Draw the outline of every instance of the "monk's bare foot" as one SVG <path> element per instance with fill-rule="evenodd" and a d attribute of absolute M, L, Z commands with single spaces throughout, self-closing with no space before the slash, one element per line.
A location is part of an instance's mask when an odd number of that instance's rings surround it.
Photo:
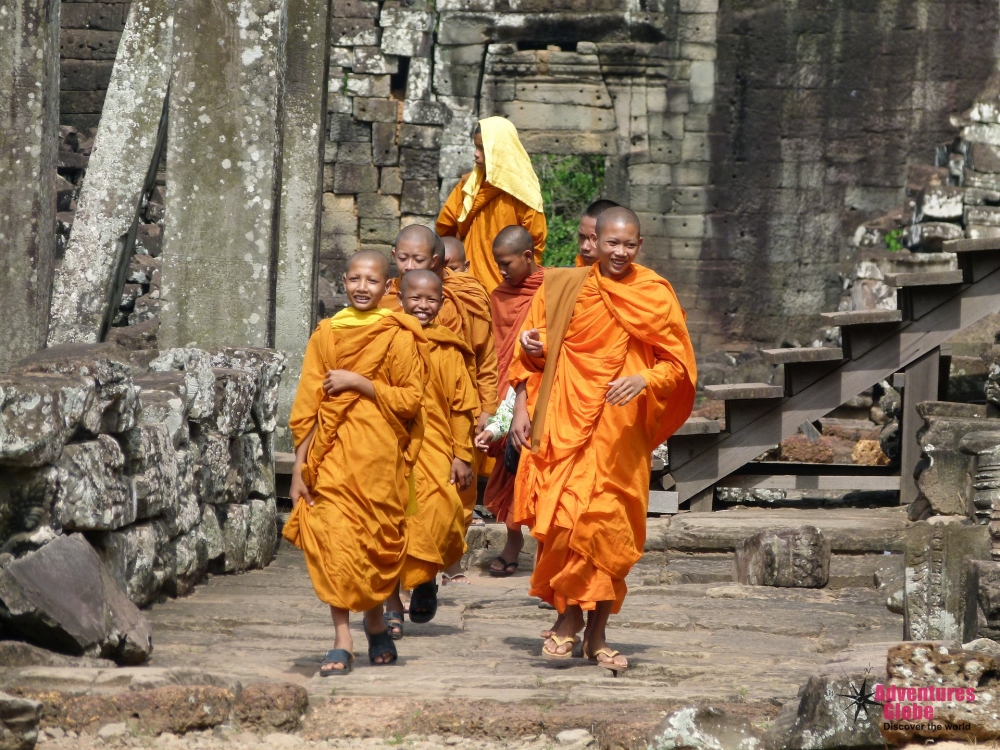
<path fill-rule="evenodd" d="M 542 649 L 550 655 L 563 656 L 570 655 L 577 641 L 577 635 L 584 627 L 583 615 L 580 606 L 566 606 L 564 613 L 561 616 L 561 622 L 550 637 L 545 642 Z"/>
<path fill-rule="evenodd" d="M 490 566 L 490 573 L 498 575 L 510 575 L 516 570 L 518 558 L 524 544 L 523 532 L 519 529 L 512 529 L 508 527 L 506 543 L 499 556 L 493 560 Z"/>

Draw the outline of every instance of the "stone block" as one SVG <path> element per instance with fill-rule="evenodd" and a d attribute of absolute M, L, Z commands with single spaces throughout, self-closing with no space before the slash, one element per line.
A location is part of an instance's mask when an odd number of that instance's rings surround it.
<path fill-rule="evenodd" d="M 247 569 L 247 541 L 250 527 L 251 513 L 251 506 L 242 504 L 219 505 L 216 510 L 219 516 L 224 552 L 223 556 L 211 566 L 218 572 L 241 572 Z"/>
<path fill-rule="evenodd" d="M 656 185 L 663 186 L 672 184 L 672 170 L 669 165 L 657 163 L 631 165 L 628 167 L 629 183 L 641 186 Z"/>
<path fill-rule="evenodd" d="M 449 64 L 441 68 L 441 72 L 435 75 L 433 85 L 435 92 L 443 96 L 474 97 L 479 93 L 480 80 L 482 73 L 481 64 L 471 65 Z M 509 104 L 495 98 L 493 108 L 495 112 L 501 108 L 501 104 Z M 494 97 L 496 93 L 494 89 Z"/>
<path fill-rule="evenodd" d="M 973 142 L 968 144 L 968 150 L 966 156 L 966 165 L 971 169 L 978 172 L 1000 174 L 1000 147 L 994 144 Z"/>
<path fill-rule="evenodd" d="M 905 247 L 912 249 L 919 249 L 923 251 L 940 251 L 943 242 L 958 239 L 964 238 L 964 233 L 961 227 L 956 224 L 944 222 L 926 222 L 918 224 L 913 224 L 904 228 L 902 240 Z"/>
<path fill-rule="evenodd" d="M 390 220 L 384 219 L 361 219 L 359 231 L 361 244 L 375 244 L 392 245 L 399 231 L 399 219 L 394 219 Z"/>
<path fill-rule="evenodd" d="M 31 750 L 35 747 L 38 736 L 38 729 L 41 717 L 43 704 L 37 701 L 0 692 L 0 750 Z"/>
<path fill-rule="evenodd" d="M 415 180 L 437 180 L 440 152 L 436 150 L 430 150 L 410 148 L 401 148 L 399 165 L 404 181 Z"/>
<path fill-rule="evenodd" d="M 406 148 L 425 149 L 432 150 L 441 149 L 442 132 L 439 127 L 402 124 L 399 131 L 399 146 Z"/>
<path fill-rule="evenodd" d="M 400 195 L 402 191 L 403 185 L 402 177 L 398 167 L 383 167 L 380 171 L 380 181 L 379 190 L 384 195 Z"/>
<path fill-rule="evenodd" d="M 823 588 L 828 582 L 831 550 L 830 543 L 815 526 L 803 526 L 796 528 L 762 531 L 742 541 L 737 545 L 734 561 L 734 581 L 741 584 L 804 588 Z"/>
<path fill-rule="evenodd" d="M 904 609 L 904 640 L 950 640 L 969 641 L 976 636 L 977 620 L 976 583 L 970 560 L 990 560 L 990 539 L 987 527 L 963 523 L 929 523 L 921 520 L 906 531 Z"/>
<path fill-rule="evenodd" d="M 995 640 L 1000 636 L 1000 562 L 994 561 L 975 561 L 971 562 L 978 608 L 977 637 L 988 638 Z"/>
<path fill-rule="evenodd" d="M 212 368 L 211 358 L 207 351 L 191 347 L 162 350 L 149 365 L 150 371 L 158 373 L 166 373 L 179 372 L 183 373 L 187 397 L 188 416 L 191 421 L 199 422 L 212 416 L 215 408 L 215 398 L 216 378 Z"/>
<path fill-rule="evenodd" d="M 134 522 L 137 516 L 136 500 L 122 475 L 125 459 L 119 444 L 111 436 L 101 435 L 95 440 L 67 445 L 56 463 L 56 494 L 52 515 L 64 529 L 74 531 L 91 531 L 116 529 Z"/>
<path fill-rule="evenodd" d="M 359 219 L 394 219 L 398 217 L 400 211 L 399 200 L 391 195 L 382 195 L 378 193 L 358 193 L 357 198 L 357 210 Z"/>
<path fill-rule="evenodd" d="M 275 430 L 278 411 L 278 398 L 281 378 L 287 363 L 287 359 L 284 353 L 273 349 L 257 348 L 239 348 L 227 347 L 211 352 L 211 361 L 213 366 L 238 370 L 248 373 L 253 378 L 253 394 L 250 409 L 250 414 L 256 427 L 260 432 L 269 433 Z"/>
<path fill-rule="evenodd" d="M 168 525 L 168 536 L 173 537 L 188 532 L 200 523 L 201 517 L 201 507 L 196 490 L 195 477 L 197 457 L 191 449 L 176 450 L 176 460 L 178 480 L 177 485 L 177 505 L 173 512 L 167 512 L 164 517 Z"/>
<path fill-rule="evenodd" d="M 416 58 L 424 58 L 430 54 L 432 42 L 432 34 L 428 32 L 416 32 L 406 29 L 392 27 L 382 29 L 381 38 L 381 49 L 383 54 Z"/>
<path fill-rule="evenodd" d="M 373 0 L 336 0 L 332 5 L 332 16 L 339 18 L 347 17 L 350 18 L 378 18 L 379 14 L 379 3 Z"/>
<path fill-rule="evenodd" d="M 396 74 L 398 70 L 398 59 L 394 56 L 383 54 L 379 47 L 354 47 L 353 56 L 347 63 L 336 62 L 344 67 L 352 67 L 353 73 L 382 74 Z"/>
<path fill-rule="evenodd" d="M 145 661 L 152 649 L 151 628 L 142 614 L 127 597 L 105 568 L 97 554 L 81 535 L 59 537 L 40 549 L 0 568 L 0 617 L 7 632 L 14 632 L 31 643 L 65 653 L 110 658 L 119 663 L 133 664 Z"/>
<path fill-rule="evenodd" d="M 963 185 L 967 191 L 971 189 L 983 190 L 995 193 L 1000 190 L 1000 174 L 986 173 L 976 172 L 965 168 L 963 178 Z M 1000 129 L 1000 125 L 994 125 L 993 127 Z M 993 144 L 999 146 L 1000 144 Z"/>
<path fill-rule="evenodd" d="M 426 99 L 430 93 L 431 77 L 431 62 L 429 58 L 411 58 L 406 84 L 405 99 L 410 100 L 419 100 Z"/>
<path fill-rule="evenodd" d="M 63 451 L 63 443 L 71 437 L 86 415 L 92 414 L 95 397 L 95 386 L 91 380 L 80 377 L 53 375 L 22 375 L 14 380 L 0 381 L 0 466 L 16 466 L 25 467 L 38 466 L 55 461 Z"/>
<path fill-rule="evenodd" d="M 291 732 L 299 727 L 301 716 L 305 715 L 308 707 L 308 693 L 302 686 L 286 683 L 261 682 L 249 684 L 243 688 L 239 701 L 233 708 L 233 714 L 242 726 Z"/>
<path fill-rule="evenodd" d="M 559 123 L 563 129 L 590 132 L 616 131 L 615 112 L 609 107 L 590 107 L 581 105 L 515 101 L 513 102 L 497 102 L 496 113 L 507 117 L 519 129 L 529 129 L 543 123 Z"/>
<path fill-rule="evenodd" d="M 369 192 L 376 192 L 378 185 L 378 169 L 371 165 L 360 165 L 336 164 L 334 175 L 334 193 L 345 194 Z"/>
<path fill-rule="evenodd" d="M 436 215 L 440 208 L 438 184 L 436 179 L 432 180 L 407 180 L 403 183 L 400 201 L 400 210 L 405 213 L 428 215 Z"/>
<path fill-rule="evenodd" d="M 988 226 L 968 224 L 965 231 L 966 238 L 971 239 L 979 239 L 996 238 L 1000 237 L 1000 227 L 996 226 Z"/>
<path fill-rule="evenodd" d="M 183 373 L 150 373 L 134 376 L 134 384 L 139 390 L 139 425 L 164 424 L 174 447 L 180 448 L 188 443 L 189 437 L 187 387 Z"/>
<path fill-rule="evenodd" d="M 529 153 L 562 154 L 609 154 L 614 153 L 616 146 L 615 134 L 610 132 L 593 133 L 568 130 L 519 130 L 519 139 Z M 465 153 L 468 147 L 463 147 L 460 171 L 468 171 L 471 160 Z"/>
<path fill-rule="evenodd" d="M 322 229 L 324 234 L 356 234 L 357 228 L 357 218 L 355 214 L 354 196 L 343 196 L 325 192 L 323 196 Z"/>
<path fill-rule="evenodd" d="M 437 43 L 441 45 L 461 45 L 482 44 L 490 41 L 491 28 L 495 23 L 495 14 L 466 12 L 467 6 L 463 4 L 460 12 L 442 12 L 439 18 Z"/>
<path fill-rule="evenodd" d="M 139 606 L 144 606 L 154 601 L 167 581 L 173 578 L 176 566 L 172 558 L 166 526 L 162 521 L 144 521 L 119 530 L 102 534 L 97 542 L 98 552 L 107 568 L 132 602 Z"/>
<path fill-rule="evenodd" d="M 136 426 L 122 435 L 121 446 L 125 459 L 126 480 L 130 486 L 136 509 L 136 519 L 146 519 L 161 515 L 175 515 L 177 511 L 179 478 L 176 452 L 167 425 L 159 423 Z"/>
<path fill-rule="evenodd" d="M 732 716 L 713 706 L 680 708 L 668 714 L 650 734 L 648 746 L 649 750 L 672 750 L 679 748 L 724 748 L 728 750 L 757 750 L 761 743 L 761 733 L 744 717 Z"/>
<path fill-rule="evenodd" d="M 249 503 L 249 515 L 247 533 L 245 563 L 247 568 L 264 568 L 273 560 L 277 544 L 278 536 L 276 503 L 274 497 L 269 497 L 265 499 L 252 499 Z"/>
<path fill-rule="evenodd" d="M 350 68 L 354 65 L 355 59 L 355 53 L 354 48 L 347 46 L 331 46 L 330 53 L 329 65 L 341 68 Z M 335 102 L 332 107 L 328 102 L 328 107 L 329 111 L 339 111 Z M 349 99 L 346 111 L 350 113 L 351 109 Z M 360 49 L 378 49 L 369 47 Z M 347 97 L 341 97 L 342 99 Z"/>
<path fill-rule="evenodd" d="M 366 46 L 379 46 L 379 30 L 374 19 L 370 18 L 344 18 L 335 16 L 331 21 L 330 41 L 332 45 L 349 47 Z"/>
<path fill-rule="evenodd" d="M 328 115 L 327 121 L 328 133 L 327 137 L 329 141 L 340 143 L 347 142 L 371 142 L 372 136 L 372 128 L 371 124 L 357 121 L 350 113 L 336 113 Z"/>
<path fill-rule="evenodd" d="M 965 208 L 964 215 L 964 223 L 967 225 L 976 225 L 994 227 L 1000 227 L 1000 207 L 988 206 L 970 206 Z"/>
<path fill-rule="evenodd" d="M 382 11 L 379 17 L 379 23 L 383 28 L 390 27 L 420 32 L 433 32 L 435 21 L 435 13 L 417 8 L 393 7 L 386 6 Z"/>
<path fill-rule="evenodd" d="M 959 219 L 963 216 L 964 206 L 964 195 L 961 188 L 945 186 L 931 186 L 923 189 L 918 197 L 918 217 L 920 221 L 950 220 Z"/>
<path fill-rule="evenodd" d="M 445 125 L 451 118 L 451 113 L 443 103 L 437 102 L 405 100 L 403 111 L 403 123 L 431 125 Z"/>
<path fill-rule="evenodd" d="M 370 142 L 364 141 L 357 142 L 345 142 L 338 145 L 338 150 L 336 162 L 338 164 L 360 165 L 361 166 L 372 164 L 372 146 Z"/>
<path fill-rule="evenodd" d="M 201 511 L 201 520 L 196 528 L 199 535 L 204 541 L 208 560 L 212 562 L 222 557 L 225 551 L 221 528 L 215 508 L 211 505 L 204 505 Z"/>
<path fill-rule="evenodd" d="M 191 444 L 198 454 L 195 475 L 195 484 L 197 495 L 203 503 L 213 504 L 224 503 L 235 490 L 232 483 L 235 476 L 235 471 L 232 466 L 229 448 L 229 438 L 213 430 L 198 425 L 192 428 Z"/>
<path fill-rule="evenodd" d="M 396 141 L 396 122 L 373 123 L 373 129 L 371 155 L 371 163 L 378 166 L 396 166 L 399 161 L 399 151 Z"/>
<path fill-rule="evenodd" d="M 376 99 L 357 96 L 354 100 L 354 116 L 357 120 L 371 122 L 395 123 L 397 119 L 399 104 L 395 99 Z"/>
<path fill-rule="evenodd" d="M 207 546 L 204 537 L 196 530 L 191 530 L 170 541 L 175 568 L 174 573 L 169 582 L 164 588 L 164 593 L 173 596 L 182 596 L 191 591 L 194 587 L 204 576 L 208 568 Z"/>
<path fill-rule="evenodd" d="M 347 74 L 346 87 L 348 93 L 356 97 L 386 98 L 390 97 L 390 76 L 386 75 Z"/>

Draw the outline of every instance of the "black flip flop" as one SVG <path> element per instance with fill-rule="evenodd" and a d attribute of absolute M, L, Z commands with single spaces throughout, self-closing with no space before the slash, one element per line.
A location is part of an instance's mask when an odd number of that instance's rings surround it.
<path fill-rule="evenodd" d="M 321 663 L 319 672 L 322 677 L 327 677 L 336 675 L 340 676 L 348 674 L 352 671 L 352 666 L 354 658 L 353 654 L 345 649 L 331 649 L 325 655 Z M 322 667 L 329 664 L 344 664 L 344 669 L 322 669 Z"/>
<path fill-rule="evenodd" d="M 403 613 L 399 612 L 386 611 L 383 615 L 383 620 L 393 640 L 400 640 L 403 636 L 403 623 L 404 625 Z"/>
<path fill-rule="evenodd" d="M 409 609 L 409 617 L 411 622 L 420 624 L 430 622 L 436 614 L 438 603 L 437 597 L 438 587 L 433 579 L 414 588 L 411 595 Z"/>
<path fill-rule="evenodd" d="M 393 664 L 397 661 L 398 655 L 395 645 L 388 630 L 382 632 L 377 634 L 372 634 L 368 632 L 367 627 L 365 627 L 365 634 L 369 644 L 368 651 L 369 659 L 372 664 L 376 666 L 385 666 Z M 389 662 L 376 662 L 375 659 L 388 654 L 392 657 Z"/>
<path fill-rule="evenodd" d="M 493 561 L 499 561 L 503 564 L 504 568 L 502 571 L 495 570 L 491 565 L 489 569 L 489 574 L 493 577 L 509 577 L 516 573 L 520 563 L 516 561 L 509 562 L 503 559 L 501 555 L 497 557 Z"/>

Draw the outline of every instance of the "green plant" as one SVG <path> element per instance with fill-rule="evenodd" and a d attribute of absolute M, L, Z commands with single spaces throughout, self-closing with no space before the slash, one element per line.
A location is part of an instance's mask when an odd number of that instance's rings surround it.
<path fill-rule="evenodd" d="M 890 252 L 900 252 L 903 248 L 902 242 L 903 230 L 901 229 L 894 229 L 887 233 L 885 239 L 886 249 Z"/>
<path fill-rule="evenodd" d="M 545 266 L 573 266 L 577 253 L 577 232 L 580 216 L 588 204 L 600 197 L 604 182 L 605 164 L 604 157 L 599 155 L 563 155 L 537 154 L 532 156 L 532 163 L 540 183 L 547 225 L 546 250 L 542 261 Z"/>

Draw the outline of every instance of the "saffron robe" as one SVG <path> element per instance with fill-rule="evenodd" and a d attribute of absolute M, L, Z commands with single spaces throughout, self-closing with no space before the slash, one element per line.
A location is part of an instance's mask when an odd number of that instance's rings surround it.
<path fill-rule="evenodd" d="M 439 570 L 445 569 L 460 560 L 466 549 L 465 536 L 466 530 L 464 509 L 457 485 L 450 484 L 451 467 L 454 457 L 470 463 L 473 457 L 472 432 L 478 401 L 470 372 L 474 367 L 473 352 L 460 338 L 442 325 L 433 324 L 424 329 L 429 345 L 428 370 L 424 394 L 424 428 L 423 439 L 414 470 L 417 511 L 408 520 L 408 538 L 407 555 L 401 579 L 402 588 L 411 589 L 434 578 Z"/>
<path fill-rule="evenodd" d="M 535 261 L 540 264 L 545 247 L 546 235 L 546 222 L 544 213 L 530 208 L 524 203 L 487 182 L 483 183 L 475 197 L 472 209 L 463 221 L 458 220 L 463 208 L 462 186 L 471 175 L 465 175 L 453 189 L 439 215 L 436 224 L 436 232 L 442 236 L 454 236 L 463 241 L 467 259 L 470 263 L 469 272 L 482 283 L 489 294 L 503 281 L 492 254 L 493 241 L 500 230 L 511 225 L 519 225 L 528 230 L 533 239 Z"/>
<path fill-rule="evenodd" d="M 518 286 L 513 286 L 505 282 L 496 287 L 490 295 L 491 309 L 497 346 L 499 391 L 508 388 L 508 370 L 512 360 L 517 339 L 529 311 L 531 302 L 544 279 L 544 271 L 540 269 L 528 277 Z M 514 485 L 514 475 L 507 471 L 503 461 L 496 461 L 485 489 L 484 504 L 500 523 L 506 522 L 513 501 Z M 502 456 L 506 447 L 507 437 L 491 445 L 488 455 L 495 457 Z"/>
<path fill-rule="evenodd" d="M 522 451 L 515 489 L 514 520 L 530 527 L 540 546 L 529 593 L 553 604 L 560 613 L 572 603 L 590 611 L 600 601 L 613 601 L 612 612 L 619 612 L 626 593 L 625 578 L 642 554 L 645 538 L 651 453 L 687 419 L 693 406 L 696 366 L 683 312 L 669 283 L 654 272 L 636 264 L 621 282 L 603 276 L 598 263 L 588 269 L 549 270 L 521 329 L 538 328 L 546 347 L 543 360 L 530 357 L 517 344 L 509 378 L 512 386 L 525 381 L 532 424 L 532 451 Z M 605 400 L 610 381 L 635 374 L 642 374 L 648 386 L 626 406 L 608 405 Z M 543 373 L 540 385 L 529 376 Z"/>
<path fill-rule="evenodd" d="M 309 340 L 289 423 L 296 447 L 317 427 L 301 473 L 315 503 L 298 502 L 284 528 L 283 537 L 304 551 L 308 572 L 318 597 L 331 606 L 357 612 L 367 610 L 383 602 L 394 589 L 405 560 L 407 541 L 406 513 L 410 495 L 408 478 L 420 446 L 423 425 L 421 404 L 426 376 L 427 342 L 417 320 L 393 313 L 364 326 L 333 330 L 329 320 L 322 321 Z M 351 389 L 328 397 L 321 384 L 330 369 L 346 369 L 371 379 L 375 393 L 374 401 Z"/>

